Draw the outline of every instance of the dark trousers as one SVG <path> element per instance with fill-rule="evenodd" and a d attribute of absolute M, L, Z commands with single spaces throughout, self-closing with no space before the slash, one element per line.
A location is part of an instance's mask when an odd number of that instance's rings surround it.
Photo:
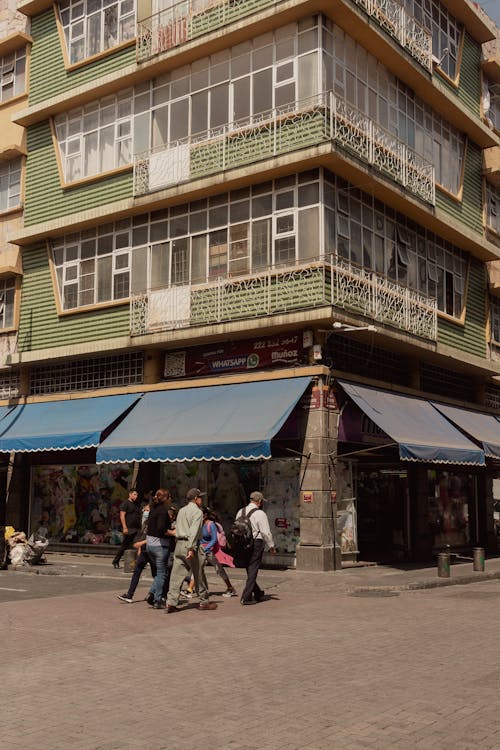
<path fill-rule="evenodd" d="M 137 557 L 134 568 L 127 595 L 132 599 L 143 571 L 149 563 L 153 577 L 156 577 L 156 565 L 147 555 L 144 547 L 142 547 Z"/>
<path fill-rule="evenodd" d="M 134 532 L 124 535 L 123 540 L 113 560 L 113 564 L 118 563 L 126 550 L 131 548 L 137 533 L 135 530 Z"/>
<path fill-rule="evenodd" d="M 256 600 L 262 599 L 263 593 L 257 583 L 257 575 L 262 561 L 264 550 L 264 541 L 260 539 L 255 539 L 251 555 L 247 565 L 245 566 L 247 571 L 247 580 L 241 598 L 242 601 L 250 601 L 253 595 Z"/>

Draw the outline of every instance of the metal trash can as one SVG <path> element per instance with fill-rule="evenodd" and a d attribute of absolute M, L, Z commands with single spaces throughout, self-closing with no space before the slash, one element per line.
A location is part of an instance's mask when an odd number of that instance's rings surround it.
<path fill-rule="evenodd" d="M 450 556 L 448 552 L 442 552 L 438 554 L 438 564 L 437 573 L 438 577 L 443 577 L 450 578 Z"/>
<path fill-rule="evenodd" d="M 130 573 L 134 571 L 136 560 L 137 554 L 135 549 L 129 549 L 124 552 L 123 557 L 123 569 L 125 573 Z"/>
<path fill-rule="evenodd" d="M 480 547 L 474 547 L 473 550 L 473 571 L 483 572 L 485 569 L 485 552 L 484 548 Z"/>

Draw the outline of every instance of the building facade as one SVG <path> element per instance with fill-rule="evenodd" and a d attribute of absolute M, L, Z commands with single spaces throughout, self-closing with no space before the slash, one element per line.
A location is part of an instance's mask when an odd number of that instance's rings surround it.
<path fill-rule="evenodd" d="M 203 486 L 223 519 L 228 520 L 254 488 L 265 492 L 282 564 L 329 571 L 355 558 L 382 561 L 429 559 L 448 545 L 464 554 L 477 544 L 496 551 L 494 482 L 500 457 L 500 306 L 495 266 L 500 259 L 500 56 L 494 23 L 470 0 L 342 0 L 334 4 L 301 0 L 245 2 L 194 0 L 22 0 L 7 13 L 0 49 L 2 61 L 0 159 L 1 279 L 0 453 L 7 487 L 6 520 L 31 531 L 46 527 L 53 544 L 94 545 L 96 550 L 119 541 L 117 505 L 132 482 L 143 491 L 167 485 L 179 501 L 189 486 Z"/>

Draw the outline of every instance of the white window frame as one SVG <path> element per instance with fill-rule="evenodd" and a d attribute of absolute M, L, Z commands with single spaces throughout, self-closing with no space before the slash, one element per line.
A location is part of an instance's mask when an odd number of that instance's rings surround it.
<path fill-rule="evenodd" d="M 129 114 L 120 114 L 123 104 L 126 100 L 133 101 L 134 89 L 126 89 L 114 95 L 92 102 L 81 108 L 57 115 L 54 119 L 54 131 L 60 154 L 64 181 L 68 183 L 102 174 L 131 164 L 133 159 L 132 151 L 134 122 L 131 105 Z M 97 134 L 96 157 L 91 165 L 85 165 L 85 138 Z M 104 169 L 103 158 L 110 155 L 104 151 L 103 136 L 111 128 L 113 128 L 111 160 Z M 122 159 L 122 149 L 128 147 L 129 160 Z M 128 135 L 121 134 L 119 129 L 128 124 Z M 79 172 L 74 172 L 75 167 Z M 109 113 L 113 109 L 111 117 Z"/>
<path fill-rule="evenodd" d="M 7 55 L 0 57 L 0 103 L 7 101 L 16 96 L 26 93 L 26 48 L 20 48 Z"/>
<path fill-rule="evenodd" d="M 15 302 L 17 285 L 15 277 L 9 277 L 4 279 L 0 279 L 0 329 L 10 329 L 14 328 L 15 320 Z"/>
<path fill-rule="evenodd" d="M 22 157 L 17 158 L 0 163 L 0 212 L 16 208 L 22 205 L 21 197 L 22 183 Z"/>
<path fill-rule="evenodd" d="M 58 4 L 59 19 L 64 32 L 68 57 L 70 65 L 80 63 L 118 45 L 134 38 L 136 33 L 135 28 L 136 0 L 60 0 Z M 106 37 L 106 16 L 112 8 L 116 8 L 116 39 L 110 39 Z M 98 16 L 100 29 L 98 51 L 91 51 L 91 36 L 89 32 L 91 21 Z"/>

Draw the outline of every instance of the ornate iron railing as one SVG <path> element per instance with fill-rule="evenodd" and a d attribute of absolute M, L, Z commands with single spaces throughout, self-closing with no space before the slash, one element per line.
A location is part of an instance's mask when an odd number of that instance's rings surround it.
<path fill-rule="evenodd" d="M 376 20 L 383 29 L 388 33 L 424 67 L 429 71 L 432 71 L 432 36 L 403 6 L 398 0 L 355 0 L 356 3 L 364 9 L 366 13 Z"/>
<path fill-rule="evenodd" d="M 296 102 L 161 146 L 136 156 L 134 162 L 134 192 L 136 196 L 255 162 L 319 143 L 333 141 L 402 185 L 419 198 L 431 204 L 435 202 L 434 167 L 412 149 L 344 100 L 329 91 L 302 101 Z"/>
<path fill-rule="evenodd" d="M 436 300 L 401 285 L 392 280 L 330 256 L 326 259 L 288 269 L 272 269 L 239 278 L 219 278 L 208 284 L 178 286 L 137 294 L 131 298 L 130 319 L 131 335 L 136 336 L 167 330 L 253 318 L 328 305 L 339 307 L 427 339 L 435 340 L 437 336 L 437 307 Z"/>
<path fill-rule="evenodd" d="M 136 54 L 138 62 L 144 61 L 182 44 L 268 7 L 278 5 L 280 0 L 211 0 L 182 0 L 138 23 Z M 395 0 L 354 0 L 392 36 L 422 65 L 428 70 L 432 70 L 432 40 L 430 34 Z"/>

